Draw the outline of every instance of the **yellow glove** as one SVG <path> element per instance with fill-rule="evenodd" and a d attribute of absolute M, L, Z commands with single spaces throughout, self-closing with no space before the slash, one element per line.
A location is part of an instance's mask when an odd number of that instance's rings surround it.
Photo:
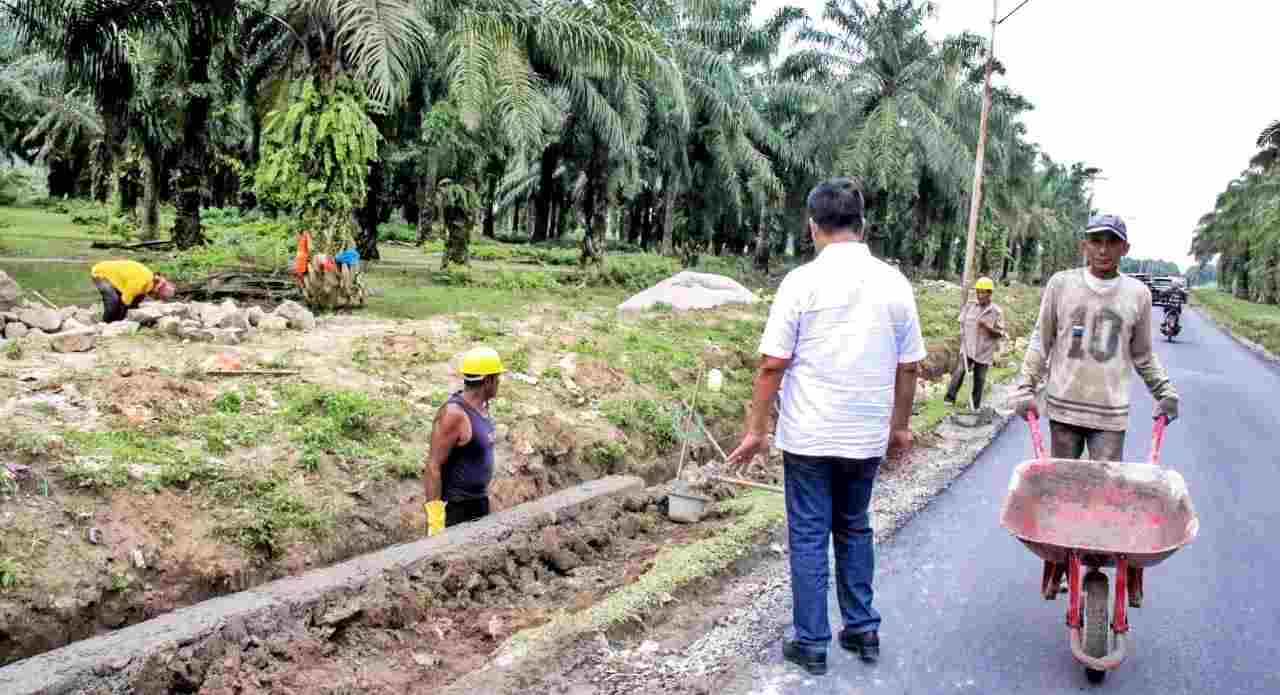
<path fill-rule="evenodd" d="M 445 509 L 446 503 L 441 500 L 435 500 L 424 503 L 424 508 L 427 518 L 428 537 L 433 536 L 439 533 L 444 529 L 445 523 Z"/>

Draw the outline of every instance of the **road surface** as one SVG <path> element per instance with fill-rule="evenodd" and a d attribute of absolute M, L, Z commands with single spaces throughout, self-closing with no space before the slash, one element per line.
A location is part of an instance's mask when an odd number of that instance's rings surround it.
<path fill-rule="evenodd" d="M 997 524 L 1012 467 L 1031 456 L 1027 427 L 1013 422 L 966 474 L 877 551 L 876 605 L 883 615 L 881 663 L 867 667 L 832 642 L 827 676 L 811 677 L 781 660 L 779 643 L 770 648 L 766 663 L 739 677 L 733 692 L 793 694 L 1071 693 L 1100 688 L 1128 695 L 1280 693 L 1280 419 L 1280 370 L 1245 350 L 1195 312 L 1186 311 L 1182 336 L 1172 345 L 1157 334 L 1157 351 L 1182 395 L 1181 417 L 1168 431 L 1161 461 L 1184 474 L 1200 519 L 1198 539 L 1146 574 L 1144 607 L 1130 610 L 1130 657 L 1099 686 L 1090 685 L 1070 654 L 1064 631 L 1065 594 L 1050 603 L 1038 595 L 1042 562 Z M 1140 461 L 1148 457 L 1152 400 L 1135 374 L 1134 404 L 1125 460 Z M 833 630 L 838 632 L 841 622 L 832 590 L 830 607 Z"/>

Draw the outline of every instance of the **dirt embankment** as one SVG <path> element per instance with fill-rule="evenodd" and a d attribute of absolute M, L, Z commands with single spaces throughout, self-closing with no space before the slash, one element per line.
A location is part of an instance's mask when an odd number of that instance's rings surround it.
<path fill-rule="evenodd" d="M 317 604 L 308 614 L 273 626 L 269 637 L 233 628 L 203 642 L 156 655 L 143 664 L 121 664 L 115 685 L 132 693 L 202 692 L 211 694 L 294 693 L 384 693 L 429 692 L 484 664 L 506 638 L 527 627 L 539 625 L 561 613 L 583 610 L 643 574 L 663 547 L 710 537 L 733 520 L 731 514 L 714 514 L 700 525 L 680 526 L 667 520 L 660 507 L 662 492 L 652 488 L 640 493 L 596 500 L 499 543 L 466 548 L 401 575 L 380 577 L 356 594 Z"/>
<path fill-rule="evenodd" d="M 0 412 L 7 422 L 0 462 L 20 471 L 12 487 L 0 491 L 0 578 L 10 584 L 0 589 L 0 663 L 8 663 L 195 603 L 422 536 L 420 469 L 435 409 L 458 385 L 452 363 L 457 353 L 476 340 L 498 341 L 526 372 L 551 375 L 536 386 L 509 379 L 496 406 L 498 470 L 491 490 L 495 511 L 618 471 L 637 474 L 653 485 L 673 477 L 675 462 L 649 434 L 619 428 L 599 412 L 601 401 L 652 403 L 652 393 L 598 356 L 579 356 L 564 347 L 592 331 L 589 319 L 567 329 L 557 325 L 558 314 L 534 314 L 504 337 L 485 338 L 472 318 L 397 323 L 341 317 L 326 319 L 314 332 L 260 336 L 238 347 L 191 344 L 149 334 L 102 340 L 92 353 L 69 355 L 30 351 L 19 359 L 0 360 Z M 297 376 L 225 378 L 203 376 L 203 368 L 230 355 L 245 368 L 296 369 Z M 639 424 L 663 425 L 656 415 Z"/>

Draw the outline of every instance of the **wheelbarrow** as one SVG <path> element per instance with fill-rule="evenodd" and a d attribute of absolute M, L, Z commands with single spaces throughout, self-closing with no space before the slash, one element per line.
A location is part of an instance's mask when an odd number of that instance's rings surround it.
<path fill-rule="evenodd" d="M 1068 595 L 1067 636 L 1073 658 L 1084 666 L 1089 682 L 1102 682 L 1108 670 L 1117 668 L 1126 657 L 1128 631 L 1127 608 L 1142 606 L 1144 569 L 1159 564 L 1198 535 L 1198 520 L 1182 475 L 1158 465 L 1167 419 L 1162 414 L 1154 422 L 1150 463 L 1115 463 L 1047 458 L 1035 413 L 1027 415 L 1036 458 L 1015 467 L 1001 511 L 1000 524 L 1044 561 L 1040 592 L 1045 600 L 1055 600 L 1065 574 Z M 1109 598 L 1109 580 L 1100 568 L 1114 568 L 1114 596 Z M 1109 602 L 1115 606 L 1108 625 Z"/>

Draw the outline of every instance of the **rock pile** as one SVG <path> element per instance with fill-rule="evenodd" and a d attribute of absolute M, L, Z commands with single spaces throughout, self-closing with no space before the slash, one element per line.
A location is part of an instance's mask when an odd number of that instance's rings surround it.
<path fill-rule="evenodd" d="M 57 310 L 27 301 L 18 305 L 7 288 L 11 280 L 0 271 L 0 345 L 16 339 L 34 345 L 46 344 L 56 352 L 83 352 L 93 349 L 98 338 L 133 334 L 145 328 L 186 340 L 231 345 L 238 344 L 257 331 L 277 332 L 288 330 L 309 331 L 315 327 L 316 319 L 308 309 L 293 301 L 285 302 L 269 313 L 257 306 L 239 307 L 230 298 L 219 304 L 197 302 L 187 303 L 145 302 L 138 308 L 129 311 L 125 321 L 103 324 L 96 308 L 69 306 Z"/>

